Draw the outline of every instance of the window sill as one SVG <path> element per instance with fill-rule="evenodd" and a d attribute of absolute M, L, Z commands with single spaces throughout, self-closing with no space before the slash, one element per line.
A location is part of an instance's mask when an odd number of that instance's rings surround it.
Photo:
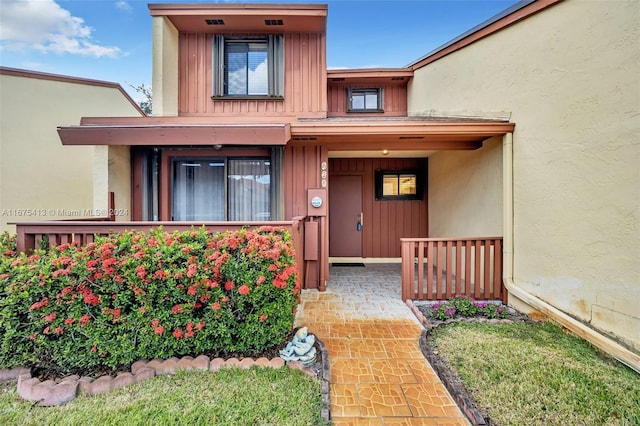
<path fill-rule="evenodd" d="M 382 109 L 375 109 L 365 110 L 367 109 L 357 110 L 349 109 L 348 108 L 347 113 L 353 113 L 357 114 L 362 113 L 384 113 L 384 110 Z"/>
<path fill-rule="evenodd" d="M 422 197 L 416 196 L 408 196 L 404 195 L 406 196 L 389 196 L 377 197 L 376 196 L 375 201 L 422 201 L 423 199 Z"/>
<path fill-rule="evenodd" d="M 234 96 L 226 95 L 224 96 L 212 96 L 211 99 L 214 100 L 252 100 L 275 101 L 283 101 L 285 96 L 244 96 L 238 95 L 240 96 Z"/>

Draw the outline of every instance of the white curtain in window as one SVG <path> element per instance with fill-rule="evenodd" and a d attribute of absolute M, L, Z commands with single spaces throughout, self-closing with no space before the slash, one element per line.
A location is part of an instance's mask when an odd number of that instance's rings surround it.
<path fill-rule="evenodd" d="M 228 221 L 261 221 L 270 220 L 271 213 L 270 198 L 271 179 L 270 172 L 270 161 L 266 159 L 228 159 Z"/>
<path fill-rule="evenodd" d="M 225 165 L 223 160 L 175 160 L 174 165 L 173 196 L 173 220 L 180 221 L 225 221 Z"/>

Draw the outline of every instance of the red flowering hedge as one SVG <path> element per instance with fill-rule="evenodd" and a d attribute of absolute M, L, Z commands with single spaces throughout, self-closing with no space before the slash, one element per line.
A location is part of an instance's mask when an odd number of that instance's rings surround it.
<path fill-rule="evenodd" d="M 281 343 L 292 328 L 299 288 L 296 284 L 293 249 L 288 232 L 280 228 L 263 227 L 255 230 L 210 234 L 205 229 L 169 234 L 160 229 L 144 233 L 132 231 L 99 239 L 83 248 L 73 244 L 63 244 L 46 252 L 38 251 L 29 256 L 15 253 L 14 242 L 6 235 L 1 239 L 0 280 L 0 367 L 33 366 L 67 372 L 104 366 L 115 368 L 142 359 L 163 358 L 212 352 L 254 355 Z"/>

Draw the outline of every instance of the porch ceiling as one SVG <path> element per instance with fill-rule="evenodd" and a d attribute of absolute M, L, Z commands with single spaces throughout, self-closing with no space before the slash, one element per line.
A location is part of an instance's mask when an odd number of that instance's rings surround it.
<path fill-rule="evenodd" d="M 292 142 L 305 143 L 311 142 L 325 145 L 332 151 L 373 150 L 468 150 L 480 148 L 483 141 L 491 137 L 500 136 L 513 131 L 515 124 L 506 122 L 482 121 L 449 121 L 411 120 L 397 121 L 388 120 L 384 121 L 346 121 L 324 122 L 319 121 L 299 123 L 292 126 L 291 130 Z"/>

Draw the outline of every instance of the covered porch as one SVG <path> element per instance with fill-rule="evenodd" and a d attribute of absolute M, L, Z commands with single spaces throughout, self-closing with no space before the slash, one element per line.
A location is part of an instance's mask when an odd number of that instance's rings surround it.
<path fill-rule="evenodd" d="M 330 278 L 329 268 L 331 256 L 402 260 L 406 286 L 402 296 L 435 299 L 468 292 L 502 299 L 500 239 L 486 235 L 501 235 L 503 229 L 488 230 L 484 223 L 489 215 L 475 215 L 478 206 L 469 206 L 468 201 L 485 198 L 486 193 L 501 193 L 500 183 L 471 176 L 471 184 L 448 188 L 451 177 L 466 176 L 471 168 L 466 164 L 448 168 L 449 161 L 432 163 L 432 158 L 465 156 L 475 165 L 486 163 L 483 156 L 488 140 L 494 158 L 496 142 L 514 129 L 514 124 L 502 119 L 443 118 L 428 116 L 400 117 L 370 117 L 366 116 L 292 120 L 288 122 L 254 123 L 206 122 L 200 117 L 148 117 L 141 119 L 105 118 L 84 118 L 81 125 L 59 128 L 59 134 L 64 145 L 104 145 L 130 149 L 130 217 L 128 222 L 115 222 L 113 229 L 123 226 L 148 228 L 162 224 L 167 228 L 207 224 L 215 229 L 231 229 L 261 223 L 252 218 L 266 213 L 265 224 L 282 223 L 289 227 L 296 223 L 299 274 L 303 288 L 324 290 Z M 219 217 L 188 219 L 177 214 L 183 203 L 177 190 L 184 184 L 205 185 L 205 177 L 189 180 L 177 172 L 180 166 L 223 165 L 219 169 L 229 170 L 248 156 L 259 161 L 269 179 L 269 188 L 259 198 L 265 207 L 248 209 L 249 215 L 235 222 L 231 220 L 236 201 L 232 196 L 232 173 L 228 171 L 218 192 L 224 196 L 217 204 L 226 208 Z M 109 225 L 97 224 L 98 229 L 91 228 L 92 222 L 24 224 L 18 232 L 23 243 L 33 245 L 40 235 L 48 235 L 49 242 L 77 239 L 110 229 Z M 414 239 L 440 241 L 441 253 L 417 247 L 405 249 L 401 239 Z M 402 191 L 400 180 L 407 176 L 413 180 L 408 193 Z M 357 201 L 349 212 L 344 212 L 345 200 Z M 480 167 L 485 173 L 496 165 L 488 162 Z M 398 193 L 390 197 L 385 193 L 387 185 Z M 356 243 L 349 251 L 343 250 L 347 242 Z M 387 179 L 396 177 L 399 183 L 388 185 Z M 408 266 L 417 264 L 432 265 L 424 269 Z M 194 206 L 203 198 L 194 192 Z M 109 174 L 109 181 L 118 181 L 121 177 Z M 359 191 L 357 196 L 352 193 L 354 181 Z M 492 209 L 500 204 L 491 198 Z M 456 199 L 441 197 L 443 192 Z M 345 197 L 335 198 L 341 191 Z M 257 180 L 257 171 L 250 174 Z"/>

